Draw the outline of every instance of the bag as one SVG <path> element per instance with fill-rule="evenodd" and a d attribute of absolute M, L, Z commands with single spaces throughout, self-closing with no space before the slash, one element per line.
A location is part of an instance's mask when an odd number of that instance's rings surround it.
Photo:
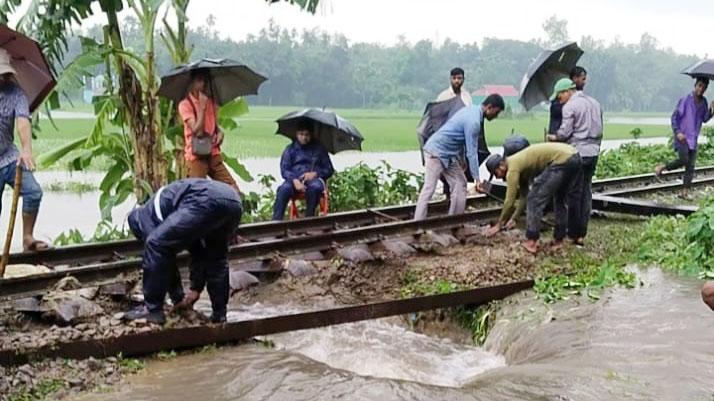
<path fill-rule="evenodd" d="M 203 136 L 192 135 L 191 140 L 192 151 L 195 156 L 204 157 L 212 155 L 213 142 L 212 137 L 210 134 L 204 132 Z M 187 98 L 192 109 L 195 117 L 197 120 L 197 112 L 195 107 L 192 101 Z M 217 123 L 214 129 L 214 135 L 217 134 Z"/>

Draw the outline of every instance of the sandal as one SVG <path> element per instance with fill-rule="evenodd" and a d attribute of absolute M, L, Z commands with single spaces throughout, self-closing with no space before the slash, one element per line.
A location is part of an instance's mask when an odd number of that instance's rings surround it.
<path fill-rule="evenodd" d="M 48 250 L 52 248 L 52 246 L 46 242 L 39 240 L 33 240 L 29 245 L 29 246 L 24 247 L 24 251 L 29 252 L 39 252 Z"/>

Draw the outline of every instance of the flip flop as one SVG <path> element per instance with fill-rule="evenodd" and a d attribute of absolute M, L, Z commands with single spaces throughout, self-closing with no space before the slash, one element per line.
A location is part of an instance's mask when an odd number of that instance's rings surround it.
<path fill-rule="evenodd" d="M 34 240 L 34 241 L 30 243 L 31 244 L 24 249 L 26 251 L 40 252 L 48 250 L 52 248 L 52 246 L 46 242 L 39 240 Z"/>

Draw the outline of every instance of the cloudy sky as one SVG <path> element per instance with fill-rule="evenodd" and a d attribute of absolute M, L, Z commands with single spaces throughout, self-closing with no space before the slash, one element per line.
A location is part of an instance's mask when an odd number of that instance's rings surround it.
<path fill-rule="evenodd" d="M 311 15 L 287 4 L 269 5 L 263 0 L 194 0 L 190 4 L 188 13 L 192 26 L 204 25 L 209 15 L 216 17 L 216 28 L 221 35 L 238 40 L 265 27 L 272 17 L 279 25 L 300 28 L 318 27 L 331 32 L 342 32 L 353 42 L 360 41 L 394 43 L 401 34 L 412 42 L 423 39 L 441 42 L 447 37 L 459 42 L 481 42 L 484 37 L 493 37 L 526 40 L 543 36 L 542 23 L 552 15 L 569 20 L 570 38 L 577 40 L 583 35 L 590 35 L 608 42 L 618 39 L 626 43 L 637 43 L 644 31 L 656 37 L 662 46 L 671 48 L 680 53 L 695 54 L 701 57 L 714 54 L 711 25 L 714 20 L 714 7 L 709 0 L 589 0 L 498 0 L 494 1 L 464 0 L 325 0 L 316 15 Z"/>

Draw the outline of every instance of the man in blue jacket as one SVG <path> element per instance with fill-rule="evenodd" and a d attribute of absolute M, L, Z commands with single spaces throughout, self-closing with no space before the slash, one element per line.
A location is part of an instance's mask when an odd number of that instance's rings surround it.
<path fill-rule="evenodd" d="M 313 140 L 310 121 L 303 121 L 298 126 L 296 133 L 296 138 L 293 143 L 287 146 L 281 157 L 281 175 L 286 181 L 278 187 L 274 207 L 273 220 L 283 220 L 288 203 L 292 197 L 299 193 L 304 193 L 306 201 L 306 217 L 315 216 L 315 210 L 324 191 L 327 179 L 333 175 L 334 169 L 326 149 L 318 142 Z"/>
<path fill-rule="evenodd" d="M 227 259 L 228 243 L 240 221 L 242 210 L 240 198 L 234 188 L 224 183 L 205 179 L 189 178 L 172 183 L 159 189 L 147 203 L 131 212 L 128 218 L 129 227 L 137 238 L 144 243 L 142 266 L 144 304 L 128 312 L 123 317 L 128 320 L 142 319 L 162 325 L 165 321 L 163 306 L 167 292 L 175 306 L 183 301 L 187 305 L 191 305 L 206 285 L 210 297 L 213 311 L 211 318 L 212 322 L 225 322 L 229 293 L 229 279 Z M 189 300 L 184 300 L 184 294 L 175 260 L 177 253 L 188 248 L 192 258 L 190 267 L 191 295 Z"/>

